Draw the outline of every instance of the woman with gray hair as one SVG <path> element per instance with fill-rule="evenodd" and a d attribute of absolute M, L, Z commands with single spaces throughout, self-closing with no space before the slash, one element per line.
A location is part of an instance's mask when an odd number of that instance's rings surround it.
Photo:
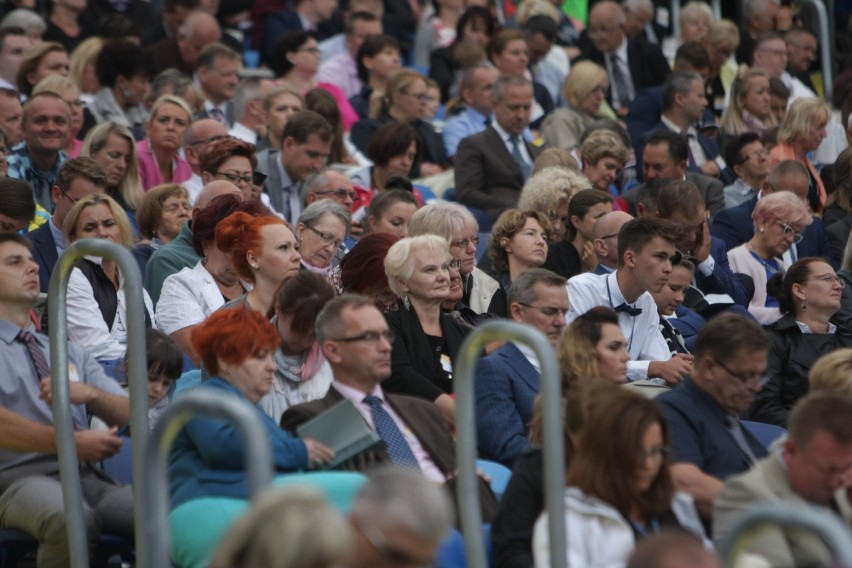
<path fill-rule="evenodd" d="M 392 363 L 392 376 L 383 383 L 385 391 L 417 396 L 434 402 L 441 410 L 450 424 L 454 420 L 455 402 L 449 395 L 453 392 L 453 365 L 459 348 L 470 328 L 463 326 L 441 311 L 442 303 L 450 296 L 450 280 L 449 265 L 452 259 L 447 242 L 444 238 L 433 234 L 426 234 L 400 240 L 391 247 L 383 261 L 390 289 L 401 299 L 394 308 L 385 314 L 390 329 L 396 337 L 391 355 Z"/>
<path fill-rule="evenodd" d="M 583 189 L 591 188 L 590 182 L 583 176 L 573 171 L 559 167 L 549 167 L 533 175 L 525 184 L 521 192 L 517 208 L 523 211 L 538 211 L 546 215 L 550 221 L 555 242 L 565 238 L 568 220 L 568 204 L 575 193 Z"/>
<path fill-rule="evenodd" d="M 478 234 L 478 224 L 468 209 L 458 203 L 440 202 L 425 206 L 417 211 L 412 218 L 408 228 L 409 236 L 432 234 L 443 237 L 449 244 L 449 251 L 452 258 L 460 261 L 459 271 L 463 282 L 463 303 L 479 314 L 488 313 L 507 318 L 507 302 L 506 295 L 498 281 L 484 271 L 476 267 L 477 247 L 480 241 Z"/>
<path fill-rule="evenodd" d="M 311 204 L 303 211 L 297 223 L 295 232 L 299 243 L 301 258 L 302 268 L 329 276 L 334 265 L 338 264 L 344 253 L 341 249 L 343 243 L 350 233 L 351 229 L 351 222 L 349 214 L 338 204 L 334 201 L 329 199 L 322 199 Z"/>
<path fill-rule="evenodd" d="M 774 274 L 787 272 L 788 264 L 783 257 L 784 253 L 801 240 L 804 229 L 813 221 L 806 205 L 794 193 L 787 191 L 772 192 L 759 200 L 752 214 L 754 225 L 754 235 L 750 241 L 729 251 L 728 258 L 732 272 L 749 275 L 754 282 L 755 292 L 747 310 L 763 325 L 774 324 L 781 316 L 778 300 L 767 293 L 767 282 Z"/>

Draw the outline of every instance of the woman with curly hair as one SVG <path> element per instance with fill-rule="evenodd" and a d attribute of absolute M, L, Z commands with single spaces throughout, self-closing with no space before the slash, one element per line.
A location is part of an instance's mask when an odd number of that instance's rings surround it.
<path fill-rule="evenodd" d="M 550 222 L 546 215 L 537 211 L 522 211 L 518 209 L 511 209 L 502 213 L 493 226 L 488 250 L 495 276 L 504 290 L 508 291 L 514 278 L 530 268 L 542 267 L 547 257 L 548 244 L 552 239 L 552 231 Z"/>

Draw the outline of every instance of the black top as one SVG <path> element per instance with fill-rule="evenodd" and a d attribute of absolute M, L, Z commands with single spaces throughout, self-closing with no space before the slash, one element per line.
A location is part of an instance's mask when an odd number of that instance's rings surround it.
<path fill-rule="evenodd" d="M 503 568 L 528 568 L 534 564 L 532 552 L 532 536 L 534 525 L 544 506 L 544 492 L 542 450 L 538 448 L 529 448 L 516 459 L 511 477 L 502 498 L 499 511 L 492 524 L 491 533 L 494 558 L 494 565 Z"/>
<path fill-rule="evenodd" d="M 573 243 L 567 240 L 562 240 L 550 246 L 548 250 L 548 255 L 543 267 L 569 279 L 583 272 L 581 259 Z"/>

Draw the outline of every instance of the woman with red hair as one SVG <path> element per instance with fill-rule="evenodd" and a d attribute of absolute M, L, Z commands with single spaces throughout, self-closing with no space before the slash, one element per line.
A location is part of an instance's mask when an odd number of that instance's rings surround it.
<path fill-rule="evenodd" d="M 218 310 L 192 332 L 192 344 L 211 376 L 197 388 L 241 399 L 252 405 L 265 428 L 271 447 L 275 470 L 280 473 L 294 472 L 327 463 L 334 456 L 330 449 L 311 439 L 301 440 L 290 436 L 256 406 L 271 388 L 275 366 L 273 354 L 279 343 L 278 333 L 264 316 L 251 309 Z M 234 425 L 220 420 L 196 418 L 187 423 L 178 435 L 170 456 L 169 469 L 170 488 L 173 507 L 191 499 L 209 496 L 248 497 L 248 487 L 244 472 L 242 436 Z"/>
<path fill-rule="evenodd" d="M 339 293 L 362 294 L 373 298 L 378 309 L 384 312 L 397 302 L 398 298 L 394 292 L 390 289 L 384 267 L 384 259 L 392 245 L 398 241 L 399 237 L 386 233 L 372 233 L 362 238 L 356 247 L 351 250 L 343 259 L 333 274 L 332 281 Z"/>
<path fill-rule="evenodd" d="M 223 219 L 216 227 L 216 247 L 230 257 L 231 263 L 240 278 L 252 284 L 253 288 L 247 293 L 228 302 L 224 307 L 244 306 L 266 314 L 273 305 L 275 294 L 283 281 L 299 272 L 301 259 L 294 234 L 282 219 L 272 216 L 255 216 L 240 212 L 236 212 Z"/>

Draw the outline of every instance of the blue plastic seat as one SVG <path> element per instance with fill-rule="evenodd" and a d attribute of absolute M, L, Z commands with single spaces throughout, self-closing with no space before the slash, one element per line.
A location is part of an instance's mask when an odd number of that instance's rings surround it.
<path fill-rule="evenodd" d="M 490 487 L 499 500 L 502 496 L 512 475 L 511 470 L 499 463 L 482 459 L 476 460 L 477 468 L 491 478 Z"/>
<path fill-rule="evenodd" d="M 742 420 L 741 425 L 747 429 L 768 450 L 774 442 L 786 434 L 786 429 L 776 425 L 758 422 Z"/>

